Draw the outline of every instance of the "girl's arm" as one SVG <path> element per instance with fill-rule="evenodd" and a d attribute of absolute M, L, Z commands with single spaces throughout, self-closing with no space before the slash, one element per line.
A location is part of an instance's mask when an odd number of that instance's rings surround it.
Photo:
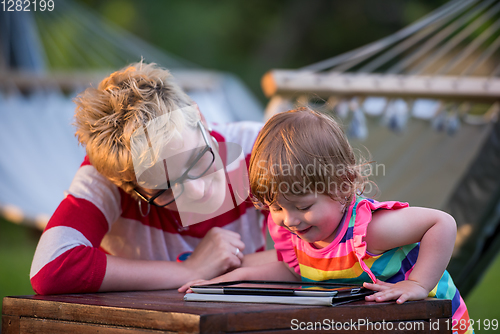
<path fill-rule="evenodd" d="M 228 273 L 208 281 L 200 279 L 188 282 L 178 289 L 179 292 L 190 292 L 189 287 L 193 285 L 218 283 L 221 282 L 241 280 L 259 280 L 282 281 L 300 281 L 300 276 L 295 273 L 286 263 L 279 261 L 274 261 L 263 264 L 259 266 L 249 267 L 240 267 Z"/>
<path fill-rule="evenodd" d="M 447 267 L 453 251 L 457 230 L 455 220 L 447 213 L 433 209 L 413 207 L 396 210 L 379 210 L 374 212 L 372 220 L 368 226 L 366 238 L 367 251 L 374 254 L 380 254 L 388 250 L 420 241 L 419 255 L 414 267 L 407 280 L 392 284 L 377 281 L 377 284 L 365 283 L 366 287 L 379 292 L 367 297 L 367 300 L 383 301 L 397 299 L 398 304 L 408 300 L 414 300 L 426 298 L 428 294 L 436 285 Z"/>

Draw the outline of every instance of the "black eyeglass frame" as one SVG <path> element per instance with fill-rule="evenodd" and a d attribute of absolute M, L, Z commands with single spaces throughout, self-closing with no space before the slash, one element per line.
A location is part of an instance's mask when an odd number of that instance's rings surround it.
<path fill-rule="evenodd" d="M 199 153 L 193 162 L 181 176 L 175 180 L 171 182 L 167 180 L 167 188 L 161 190 L 150 198 L 149 199 L 145 196 L 140 193 L 136 188 L 133 189 L 134 193 L 140 198 L 149 204 L 154 205 L 158 207 L 164 207 L 171 204 L 182 194 L 184 190 L 183 181 L 187 179 L 193 180 L 198 179 L 204 176 L 207 171 L 211 168 L 215 160 L 215 155 L 212 146 L 209 141 L 206 131 L 201 121 L 198 121 L 197 125 L 200 129 L 204 140 L 206 145 L 204 149 Z M 212 155 L 212 160 L 208 167 L 199 176 L 195 177 L 191 177 L 188 175 L 192 168 L 194 167 L 208 150 Z M 182 187 L 182 191 L 170 201 L 163 205 L 156 204 L 154 201 L 168 190 L 172 189 L 176 184 L 180 184 Z M 165 159 L 164 160 L 164 164 L 166 164 Z"/>

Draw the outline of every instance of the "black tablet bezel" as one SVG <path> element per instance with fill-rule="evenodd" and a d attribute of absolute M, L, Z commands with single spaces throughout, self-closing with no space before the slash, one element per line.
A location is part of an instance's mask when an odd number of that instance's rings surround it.
<path fill-rule="evenodd" d="M 361 285 L 345 283 L 314 282 L 294 281 L 270 281 L 248 280 L 240 280 L 236 281 L 231 281 L 195 286 L 195 289 L 199 288 L 202 290 L 197 289 L 196 293 L 203 293 L 204 289 L 207 293 L 226 294 L 264 295 L 285 296 L 295 296 L 299 295 L 308 296 L 328 296 L 337 299 L 348 299 L 366 295 L 373 293 L 373 291 L 366 289 Z M 238 287 L 234 285 L 245 284 L 260 285 L 263 287 Z M 301 288 L 304 286 L 324 288 L 324 289 Z M 283 288 L 276 288 L 280 285 L 283 285 Z M 297 288 L 289 287 L 291 286 L 297 286 Z M 329 288 L 334 290 L 323 290 Z"/>

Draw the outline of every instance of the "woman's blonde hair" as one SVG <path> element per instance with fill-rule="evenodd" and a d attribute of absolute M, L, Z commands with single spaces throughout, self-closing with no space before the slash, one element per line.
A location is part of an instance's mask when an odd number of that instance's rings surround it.
<path fill-rule="evenodd" d="M 167 133 L 172 131 L 171 120 L 178 133 L 186 123 L 193 127 L 200 118 L 198 111 L 194 108 L 184 108 L 193 105 L 193 102 L 174 81 L 173 77 L 168 70 L 158 67 L 155 63 L 147 64 L 141 62 L 130 65 L 112 74 L 100 82 L 97 88 L 90 87 L 76 97 L 74 101 L 76 105 L 75 117 L 76 135 L 79 141 L 85 148 L 90 161 L 97 170 L 115 184 L 130 193 L 136 184 L 136 180 L 131 149 L 131 139 L 137 129 L 143 128 L 162 115 L 162 123 L 166 126 L 155 130 L 160 133 Z M 151 133 L 151 137 L 164 139 L 160 146 L 166 144 L 173 134 L 161 136 Z M 140 149 L 148 151 L 148 143 Z M 180 113 L 171 113 L 180 109 L 184 111 Z"/>
<path fill-rule="evenodd" d="M 361 194 L 368 179 L 360 168 L 367 164 L 357 163 L 355 155 L 343 131 L 337 122 L 325 114 L 321 114 L 307 108 L 300 108 L 274 115 L 264 126 L 255 142 L 250 160 L 250 185 L 254 203 L 258 207 L 268 206 L 277 200 L 278 195 L 299 195 L 311 193 L 329 195 L 332 199 L 348 203 L 356 193 Z"/>

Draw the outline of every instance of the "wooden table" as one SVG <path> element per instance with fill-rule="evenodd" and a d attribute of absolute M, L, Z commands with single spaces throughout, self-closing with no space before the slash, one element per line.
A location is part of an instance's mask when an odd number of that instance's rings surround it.
<path fill-rule="evenodd" d="M 360 301 L 334 307 L 267 304 L 200 302 L 183 302 L 183 295 L 173 290 L 161 291 L 105 293 L 44 296 L 35 295 L 31 296 L 5 297 L 3 301 L 2 314 L 2 334 L 21 333 L 156 333 L 247 333 L 297 333 L 304 329 L 313 329 L 309 333 L 327 332 L 348 333 L 412 332 L 417 333 L 450 333 L 447 327 L 451 316 L 451 302 L 446 300 L 427 299 L 398 305 L 393 302 L 387 303 L 377 303 Z"/>

